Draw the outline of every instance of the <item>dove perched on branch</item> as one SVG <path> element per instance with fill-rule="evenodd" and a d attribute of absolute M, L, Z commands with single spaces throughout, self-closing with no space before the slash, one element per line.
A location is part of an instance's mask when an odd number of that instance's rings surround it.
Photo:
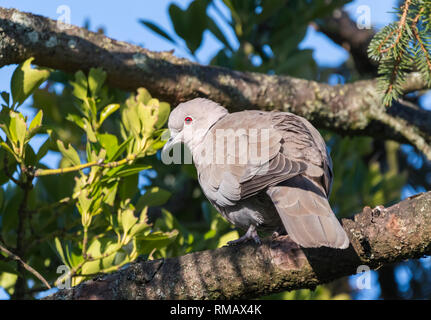
<path fill-rule="evenodd" d="M 242 242 L 251 239 L 260 243 L 257 230 L 280 233 L 286 231 L 292 240 L 303 247 L 317 247 L 348 248 L 349 239 L 333 212 L 328 201 L 333 177 L 331 159 L 323 139 L 319 133 L 306 119 L 288 112 L 245 111 L 230 113 L 223 107 L 209 99 L 197 98 L 178 105 L 170 114 L 168 126 L 172 135 L 163 148 L 162 159 L 168 155 L 175 144 L 183 142 L 190 150 L 197 170 L 199 183 L 205 195 L 215 208 L 232 224 L 247 231 L 244 236 L 232 242 Z"/>

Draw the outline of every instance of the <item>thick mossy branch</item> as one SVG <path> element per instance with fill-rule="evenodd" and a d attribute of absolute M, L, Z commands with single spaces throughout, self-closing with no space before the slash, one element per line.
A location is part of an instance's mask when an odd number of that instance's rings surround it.
<path fill-rule="evenodd" d="M 261 246 L 252 243 L 193 253 L 181 257 L 158 260 L 137 262 L 129 265 L 126 269 L 85 282 L 73 288 L 60 291 L 47 299 L 232 299 L 257 297 L 277 292 L 302 288 L 311 288 L 347 275 L 355 274 L 359 266 L 365 265 L 372 269 L 378 268 L 384 265 L 412 258 L 418 258 L 431 253 L 431 191 L 406 200 L 386 209 L 372 210 L 368 207 L 351 219 L 343 219 L 342 223 L 351 241 L 351 246 L 345 250 L 324 248 L 312 249 L 301 249 L 286 236 L 274 240 L 266 239 Z"/>
<path fill-rule="evenodd" d="M 431 132 L 431 113 L 406 107 L 400 104 L 392 110 L 387 110 L 381 103 L 381 96 L 376 92 L 376 80 L 360 81 L 351 84 L 332 86 L 326 84 L 289 77 L 235 71 L 218 67 L 200 65 L 174 56 L 169 52 L 151 52 L 141 47 L 111 39 L 101 34 L 97 34 L 75 26 L 62 24 L 50 19 L 11 9 L 0 8 L 0 66 L 21 62 L 33 55 L 38 65 L 71 72 L 79 70 L 88 70 L 92 67 L 101 67 L 108 72 L 108 81 L 112 86 L 131 91 L 139 87 L 146 87 L 152 94 L 175 104 L 199 96 L 209 98 L 220 103 L 232 111 L 247 109 L 280 110 L 293 112 L 306 118 L 319 128 L 325 128 L 347 135 L 369 135 L 380 138 L 415 143 L 400 131 L 376 119 L 373 113 L 386 113 L 396 121 L 399 117 L 407 121 L 402 123 L 413 127 L 429 143 Z M 418 74 L 410 74 L 404 85 L 405 91 L 412 91 L 426 88 L 426 84 Z"/>

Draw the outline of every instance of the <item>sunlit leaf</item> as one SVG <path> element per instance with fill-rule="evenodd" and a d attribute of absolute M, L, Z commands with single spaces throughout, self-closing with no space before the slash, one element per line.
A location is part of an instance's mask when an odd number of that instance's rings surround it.
<path fill-rule="evenodd" d="M 79 156 L 76 150 L 69 144 L 68 148 L 65 148 L 65 147 L 62 141 L 58 140 L 57 141 L 57 146 L 60 152 L 62 153 L 64 157 L 68 159 L 70 163 L 74 166 L 80 165 L 81 164 Z"/>
<path fill-rule="evenodd" d="M 46 70 L 35 69 L 31 68 L 31 63 L 35 58 L 31 57 L 19 65 L 15 70 L 12 76 L 11 83 L 11 91 L 13 99 L 13 104 L 20 105 L 32 94 L 34 90 L 38 88 L 44 81 L 48 79 L 50 72 Z"/>

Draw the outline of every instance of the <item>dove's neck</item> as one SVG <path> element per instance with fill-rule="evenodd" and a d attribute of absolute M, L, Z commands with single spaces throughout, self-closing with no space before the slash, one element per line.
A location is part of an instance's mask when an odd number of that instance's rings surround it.
<path fill-rule="evenodd" d="M 229 113 L 225 108 L 221 107 L 211 111 L 211 115 L 206 119 L 206 123 L 203 124 L 200 128 L 196 129 L 194 128 L 192 132 L 189 135 L 190 139 L 186 139 L 185 143 L 192 153 L 193 156 L 197 149 L 201 149 L 201 146 L 204 141 L 206 136 L 213 126 L 224 117 Z"/>

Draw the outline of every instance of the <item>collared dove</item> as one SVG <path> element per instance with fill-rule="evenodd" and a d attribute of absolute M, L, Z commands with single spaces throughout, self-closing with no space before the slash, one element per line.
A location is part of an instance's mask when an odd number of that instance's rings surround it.
<path fill-rule="evenodd" d="M 333 212 L 328 201 L 333 176 L 331 159 L 323 139 L 319 133 L 306 119 L 288 112 L 245 111 L 230 113 L 223 107 L 209 99 L 197 98 L 178 105 L 170 114 L 168 126 L 172 135 L 163 148 L 163 154 L 169 153 L 174 144 L 182 142 L 190 149 L 197 171 L 199 183 L 205 195 L 215 208 L 232 224 L 247 231 L 244 236 L 232 242 L 237 243 L 252 239 L 260 243 L 257 230 L 279 233 L 286 231 L 290 238 L 302 247 L 317 247 L 324 246 L 343 249 L 349 247 L 349 239 Z"/>

